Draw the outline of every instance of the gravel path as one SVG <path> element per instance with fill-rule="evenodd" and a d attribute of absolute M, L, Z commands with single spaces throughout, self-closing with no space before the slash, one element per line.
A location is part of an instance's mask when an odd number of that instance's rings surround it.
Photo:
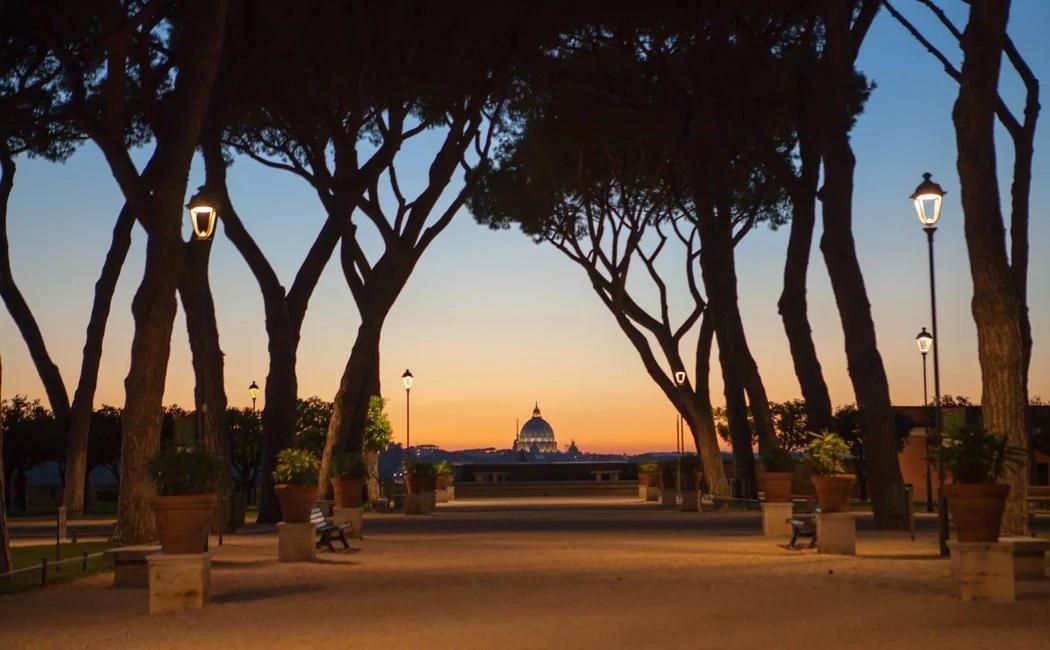
<path fill-rule="evenodd" d="M 232 537 L 214 555 L 211 605 L 203 610 L 148 617 L 144 591 L 110 589 L 108 574 L 22 595 L 0 597 L 0 648 L 460 648 L 761 648 L 1044 647 L 1050 637 L 1050 580 L 1020 583 L 1017 604 L 963 603 L 952 596 L 948 564 L 936 557 L 935 538 L 924 532 L 915 543 L 902 534 L 861 532 L 857 557 L 836 557 L 784 550 L 756 535 L 761 522 L 755 513 L 684 514 L 642 504 L 615 504 L 606 501 L 458 504 L 425 517 L 377 516 L 368 518 L 359 553 L 325 554 L 314 564 L 277 564 L 275 535 L 263 532 Z"/>

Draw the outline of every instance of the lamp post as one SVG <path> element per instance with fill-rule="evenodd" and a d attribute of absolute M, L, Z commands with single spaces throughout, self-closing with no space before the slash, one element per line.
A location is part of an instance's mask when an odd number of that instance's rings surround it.
<path fill-rule="evenodd" d="M 410 392 L 414 382 L 414 378 L 410 370 L 406 369 L 402 376 L 402 380 L 406 391 L 406 459 L 410 449 Z"/>
<path fill-rule="evenodd" d="M 684 449 L 684 422 L 680 410 L 678 414 L 676 432 L 676 451 L 677 455 L 676 474 L 676 496 L 681 495 L 681 460 Z M 687 376 L 685 370 L 679 370 L 674 372 L 674 378 L 677 388 L 680 389 L 686 382 Z"/>
<path fill-rule="evenodd" d="M 190 213 L 190 219 L 195 239 L 202 240 L 210 240 L 213 236 L 217 219 L 217 202 L 211 194 L 202 185 L 186 206 Z"/>
<path fill-rule="evenodd" d="M 922 357 L 923 371 L 923 403 L 924 407 L 929 405 L 927 385 L 927 355 L 933 344 L 933 336 L 923 327 L 915 340 Z M 926 512 L 933 512 L 932 497 L 932 482 L 930 453 L 931 445 L 930 443 L 931 429 L 927 426 L 925 439 L 926 449 L 926 475 L 925 479 L 926 495 Z"/>
<path fill-rule="evenodd" d="M 935 283 L 934 238 L 936 224 L 940 217 L 943 198 L 946 192 L 936 183 L 932 181 L 930 173 L 924 173 L 922 181 L 911 196 L 919 220 L 927 236 L 928 248 L 931 313 L 931 341 L 937 338 L 937 316 Z M 941 556 L 946 556 L 950 553 L 947 546 L 948 530 L 948 517 L 945 498 L 943 494 L 943 477 L 942 464 L 938 453 L 938 541 Z M 939 345 L 933 348 L 933 362 L 935 413 L 934 432 L 937 447 L 940 448 L 943 423 L 939 377 Z"/>
<path fill-rule="evenodd" d="M 253 413 L 256 412 L 256 403 L 258 395 L 259 395 L 260 389 L 254 379 L 248 388 L 248 391 L 252 401 L 252 409 Z"/>

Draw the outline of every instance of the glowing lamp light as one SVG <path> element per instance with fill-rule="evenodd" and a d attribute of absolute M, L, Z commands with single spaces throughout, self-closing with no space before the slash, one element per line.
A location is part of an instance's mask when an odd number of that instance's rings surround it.
<path fill-rule="evenodd" d="M 253 401 L 257 399 L 260 391 L 260 388 L 254 380 L 248 388 L 249 395 Z"/>
<path fill-rule="evenodd" d="M 686 371 L 681 370 L 674 372 L 674 377 L 676 384 L 680 386 L 684 384 L 686 380 Z"/>
<path fill-rule="evenodd" d="M 932 348 L 934 340 L 933 336 L 923 327 L 920 332 L 916 337 L 916 344 L 921 354 L 926 355 Z"/>
<path fill-rule="evenodd" d="M 924 227 L 934 227 L 940 216 L 943 197 L 946 193 L 938 183 L 931 181 L 931 173 L 923 173 L 923 179 L 910 198 L 913 200 L 918 218 Z"/>
<path fill-rule="evenodd" d="M 195 238 L 199 240 L 210 240 L 214 233 L 218 214 L 215 201 L 206 192 L 202 186 L 187 204 L 190 214 L 190 219 Z"/>
<path fill-rule="evenodd" d="M 411 389 L 413 385 L 414 378 L 410 370 L 406 369 L 402 376 L 402 380 L 406 391 Z"/>

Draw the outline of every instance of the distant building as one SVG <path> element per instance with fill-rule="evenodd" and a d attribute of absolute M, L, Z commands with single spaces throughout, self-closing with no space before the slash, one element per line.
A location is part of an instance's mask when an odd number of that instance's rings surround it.
<path fill-rule="evenodd" d="M 541 417 L 541 413 L 538 403 L 535 404 L 532 417 L 522 426 L 512 447 L 514 451 L 521 451 L 534 454 L 553 454 L 558 453 L 558 447 L 553 429 L 549 423 Z"/>

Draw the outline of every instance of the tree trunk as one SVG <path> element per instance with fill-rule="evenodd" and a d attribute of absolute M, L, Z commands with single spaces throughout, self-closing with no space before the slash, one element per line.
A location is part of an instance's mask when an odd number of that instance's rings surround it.
<path fill-rule="evenodd" d="M 826 109 L 822 142 L 825 179 L 821 195 L 824 231 L 820 245 L 829 274 L 844 334 L 848 369 L 856 398 L 859 413 L 875 522 L 878 528 L 902 528 L 905 524 L 905 492 L 899 464 L 896 436 L 886 374 L 877 346 L 874 324 L 852 232 L 852 202 L 855 159 L 849 140 L 851 122 L 846 99 L 855 80 L 853 74 L 853 53 L 850 46 L 850 14 L 845 3 L 828 2 L 826 15 L 827 45 L 824 57 L 825 77 L 824 92 L 819 100 Z"/>
<path fill-rule="evenodd" d="M 43 386 L 58 426 L 66 427 L 69 420 L 69 397 L 58 367 L 51 358 L 36 319 L 13 277 L 10 261 L 10 248 L 7 231 L 8 205 L 17 166 L 5 145 L 0 144 L 0 210 L 0 295 L 23 338 Z"/>
<path fill-rule="evenodd" d="M 730 496 L 729 484 L 725 475 L 721 451 L 718 441 L 710 395 L 710 358 L 714 335 L 714 323 L 709 314 L 704 314 L 698 335 L 697 350 L 695 399 L 691 405 L 690 412 L 686 417 L 704 470 L 704 475 L 710 493 L 717 496 Z"/>
<path fill-rule="evenodd" d="M 757 477 L 751 437 L 751 431 L 742 383 L 737 375 L 736 364 L 724 354 L 722 354 L 720 345 L 720 359 L 723 376 L 727 418 L 734 464 L 735 483 L 734 496 L 740 498 L 755 498 L 757 494 Z"/>
<path fill-rule="evenodd" d="M 73 398 L 70 417 L 63 502 L 69 516 L 84 514 L 85 506 L 85 488 L 87 480 L 87 454 L 91 416 L 93 409 L 105 331 L 117 282 L 131 244 L 131 233 L 136 219 L 129 205 L 125 204 L 120 213 L 113 231 L 112 242 L 95 287 L 94 299 L 85 337 L 80 374 Z"/>
<path fill-rule="evenodd" d="M 182 193 L 172 188 L 154 200 L 158 216 L 164 217 L 148 235 L 144 275 L 132 303 L 135 332 L 132 343 L 130 368 L 125 381 L 126 398 L 122 418 L 121 482 L 119 491 L 117 523 L 114 529 L 113 540 L 125 544 L 142 544 L 155 538 L 154 520 L 150 507 L 150 499 L 154 494 L 154 487 L 148 473 L 147 464 L 159 449 L 164 391 L 174 319 L 177 311 L 176 291 L 183 273 L 184 257 L 179 229 Z"/>
<path fill-rule="evenodd" d="M 972 308 L 978 334 L 978 349 L 982 378 L 982 423 L 988 431 L 1005 436 L 1010 444 L 1025 449 L 1029 448 L 1026 427 L 1025 350 L 1020 299 L 1007 257 L 1003 220 L 1000 208 L 994 136 L 995 112 L 1004 39 L 1010 4 L 1008 0 L 973 0 L 970 4 L 969 20 L 961 42 L 964 55 L 960 81 L 960 92 L 953 111 L 958 153 L 957 165 L 960 178 L 965 232 L 974 288 Z M 1005 478 L 1011 489 L 1002 523 L 1002 533 L 1014 535 L 1027 535 L 1026 495 L 1028 472 L 1027 462 L 1008 470 Z"/>
<path fill-rule="evenodd" d="M 229 499 L 231 491 L 230 460 L 231 455 L 230 442 L 225 420 L 227 401 L 224 386 L 224 355 L 220 346 L 214 303 L 208 277 L 211 242 L 194 240 L 185 244 L 186 267 L 179 290 L 186 319 L 195 378 L 194 394 L 199 436 L 204 449 L 219 459 L 222 469 L 218 492 L 218 499 L 212 523 L 212 532 L 225 532 L 229 521 Z"/>
<path fill-rule="evenodd" d="M 3 440 L 4 436 L 2 410 L 0 410 L 0 573 L 5 573 L 12 569 L 9 552 L 9 539 L 6 515 L 6 485 L 3 468 Z M 0 360 L 0 387 L 2 387 L 2 360 Z"/>

